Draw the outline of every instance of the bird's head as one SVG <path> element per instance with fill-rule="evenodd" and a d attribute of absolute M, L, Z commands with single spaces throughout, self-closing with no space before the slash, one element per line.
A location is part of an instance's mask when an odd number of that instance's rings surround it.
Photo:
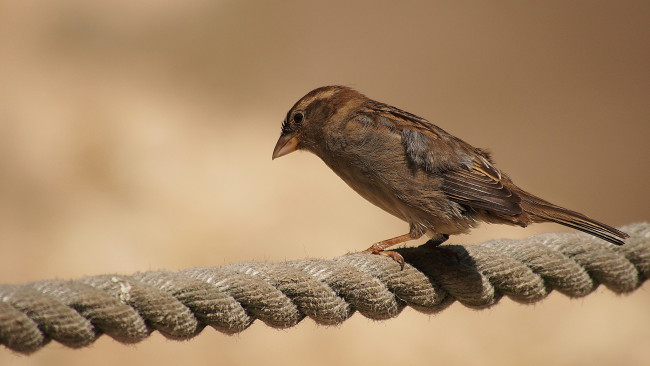
<path fill-rule="evenodd" d="M 281 134 L 273 151 L 272 160 L 300 149 L 304 149 L 318 154 L 324 142 L 324 129 L 328 126 L 344 122 L 352 109 L 358 107 L 367 98 L 353 89 L 343 86 L 324 86 L 311 91 L 294 104 L 287 114 L 282 124 Z"/>

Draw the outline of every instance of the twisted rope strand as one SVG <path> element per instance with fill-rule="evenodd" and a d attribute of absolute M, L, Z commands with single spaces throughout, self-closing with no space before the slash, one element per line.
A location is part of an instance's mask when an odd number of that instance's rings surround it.
<path fill-rule="evenodd" d="M 161 270 L 125 275 L 98 275 L 70 281 L 53 280 L 17 285 L 0 285 L 0 343 L 14 351 L 27 354 L 36 351 L 52 340 L 74 348 L 87 346 L 104 333 L 120 342 L 133 343 L 143 340 L 155 330 L 172 339 L 189 339 L 200 333 L 206 325 L 224 333 L 231 334 L 243 331 L 257 319 L 274 328 L 289 328 L 307 317 L 322 325 L 340 324 L 357 311 L 371 319 L 387 319 L 397 316 L 407 305 L 427 314 L 441 311 L 455 301 L 472 308 L 481 309 L 495 305 L 504 294 L 519 303 L 535 303 L 556 290 L 570 297 L 586 296 L 602 284 L 615 293 L 629 293 L 641 286 L 650 274 L 650 223 L 640 223 L 622 227 L 631 236 L 623 246 L 617 247 L 582 233 L 553 233 L 536 235 L 522 240 L 495 240 L 476 245 L 448 245 L 443 249 L 424 247 L 397 249 L 408 263 L 402 272 L 397 262 L 385 257 L 358 253 L 345 255 L 331 260 L 306 259 L 279 263 L 253 262 L 214 267 L 195 268 L 177 272 Z"/>

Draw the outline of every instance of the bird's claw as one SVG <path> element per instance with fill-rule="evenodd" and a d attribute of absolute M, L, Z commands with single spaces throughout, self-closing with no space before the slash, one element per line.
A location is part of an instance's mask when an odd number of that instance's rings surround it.
<path fill-rule="evenodd" d="M 390 251 L 382 250 L 371 247 L 366 250 L 362 252 L 365 253 L 385 256 L 391 258 L 400 264 L 400 270 L 403 270 L 405 266 L 405 262 L 403 256 L 397 252 L 393 251 Z"/>

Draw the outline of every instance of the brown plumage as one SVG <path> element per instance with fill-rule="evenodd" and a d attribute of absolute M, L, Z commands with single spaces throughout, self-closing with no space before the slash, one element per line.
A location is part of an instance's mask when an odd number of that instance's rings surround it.
<path fill-rule="evenodd" d="M 481 222 L 497 223 L 524 226 L 539 222 L 555 222 L 590 234 L 617 245 L 623 244 L 627 234 L 581 214 L 550 203 L 517 187 L 510 178 L 494 166 L 490 156 L 486 151 L 472 146 L 420 117 L 394 107 L 370 99 L 350 88 L 341 86 L 328 86 L 313 90 L 298 101 L 288 113 L 282 125 L 282 131 L 273 153 L 274 159 L 299 149 L 310 151 L 318 156 L 355 191 L 372 203 L 410 224 L 409 233 L 374 244 L 367 252 L 389 256 L 404 264 L 399 253 L 384 250 L 388 247 L 407 240 L 419 238 L 426 233 L 432 237 L 432 243 L 439 244 L 451 235 L 466 232 Z"/>

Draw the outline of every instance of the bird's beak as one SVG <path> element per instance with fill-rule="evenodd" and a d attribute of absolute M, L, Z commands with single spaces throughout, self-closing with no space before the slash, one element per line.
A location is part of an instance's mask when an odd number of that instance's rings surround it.
<path fill-rule="evenodd" d="M 277 142 L 275 147 L 273 151 L 272 159 L 274 159 L 288 154 L 296 150 L 298 146 L 298 140 L 296 134 L 289 134 L 280 137 Z"/>

